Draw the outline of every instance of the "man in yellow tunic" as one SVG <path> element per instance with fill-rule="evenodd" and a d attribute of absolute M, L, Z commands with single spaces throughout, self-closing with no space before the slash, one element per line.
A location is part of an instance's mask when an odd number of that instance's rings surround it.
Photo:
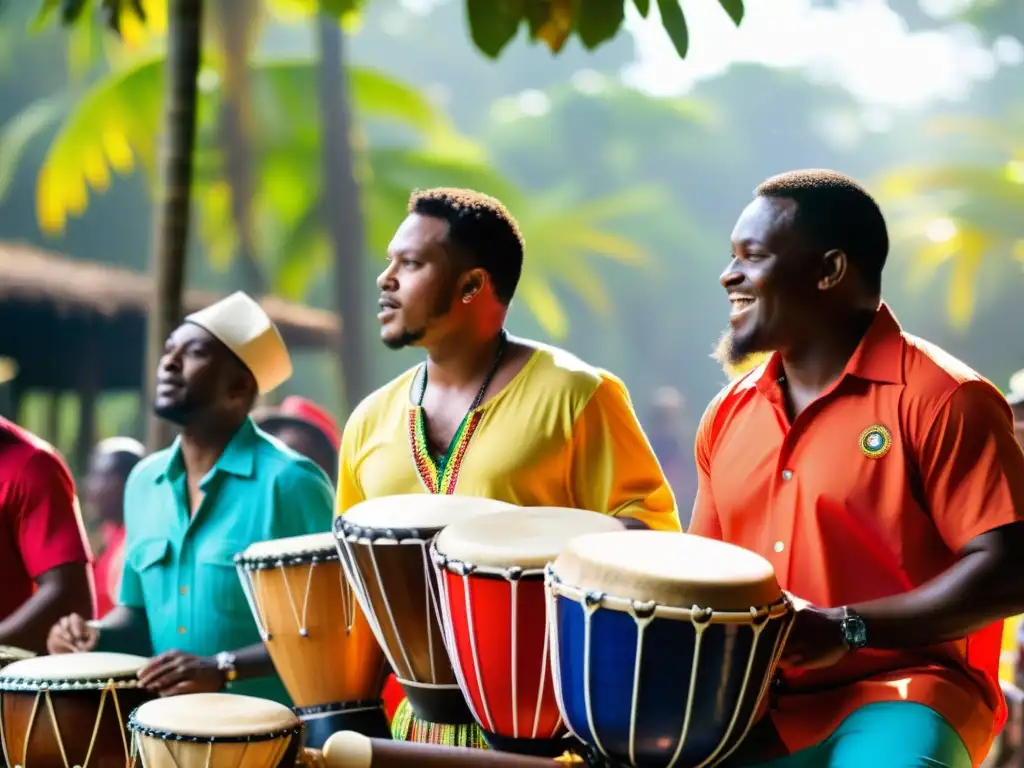
<path fill-rule="evenodd" d="M 412 194 L 408 215 L 390 243 L 387 268 L 378 276 L 381 340 L 392 350 L 415 345 L 426 349 L 427 359 L 368 396 L 353 412 L 343 433 L 338 482 L 338 514 L 363 500 L 397 494 L 423 493 L 460 494 L 491 498 L 523 506 L 574 507 L 614 515 L 627 527 L 680 531 L 674 497 L 632 407 L 627 390 L 621 380 L 560 349 L 507 335 L 504 321 L 522 271 L 523 243 L 517 224 L 499 200 L 468 190 L 434 189 Z M 481 734 L 475 727 L 439 727 L 416 720 L 404 700 L 393 720 L 393 734 L 397 739 L 481 746 Z"/>

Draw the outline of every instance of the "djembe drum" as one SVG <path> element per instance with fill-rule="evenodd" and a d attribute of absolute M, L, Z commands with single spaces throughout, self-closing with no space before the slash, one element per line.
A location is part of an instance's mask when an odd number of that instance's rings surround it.
<path fill-rule="evenodd" d="M 503 751 L 550 756 L 560 755 L 567 749 L 565 730 L 554 693 L 551 671 L 543 567 L 560 553 L 567 540 L 584 533 L 622 531 L 622 524 L 614 518 L 593 512 L 567 508 L 535 507 L 483 515 L 451 524 L 438 535 L 430 549 L 438 573 L 442 610 L 450 657 L 473 714 L 491 746 Z"/>
<path fill-rule="evenodd" d="M 37 655 L 33 652 L 12 646 L 0 645 L 0 670 L 12 663 L 26 659 L 33 658 Z"/>
<path fill-rule="evenodd" d="M 464 725 L 474 723 L 447 654 L 442 633 L 435 574 L 427 550 L 433 537 L 449 524 L 481 514 L 509 509 L 513 506 L 488 499 L 451 495 L 417 494 L 382 497 L 358 503 L 335 521 L 335 533 L 343 566 L 371 626 L 417 717 L 434 724 Z"/>
<path fill-rule="evenodd" d="M 340 564 L 334 538 L 330 532 L 255 543 L 235 558 L 240 580 L 271 658 L 306 728 L 306 744 L 317 748 L 335 731 L 350 730 L 370 736 L 389 737 L 390 730 L 380 697 L 385 671 L 383 654 L 359 607 Z"/>
<path fill-rule="evenodd" d="M 124 727 L 133 708 L 153 697 L 140 686 L 136 675 L 149 660 L 137 656 L 97 652 L 35 657 L 11 663 L 0 672 L 0 728 L 7 765 L 28 768 L 123 768 L 129 760 L 129 738 Z"/>
<path fill-rule="evenodd" d="M 649 531 L 586 534 L 570 541 L 546 572 L 556 692 L 563 717 L 574 734 L 612 764 L 636 766 L 713 766 L 725 760 L 738 746 L 754 722 L 773 675 L 792 621 L 793 610 L 777 583 L 771 563 L 756 554 L 728 544 L 685 534 Z"/>
<path fill-rule="evenodd" d="M 220 693 L 179 695 L 147 702 L 132 713 L 128 725 L 132 740 L 131 768 L 294 768 L 301 745 L 303 725 L 294 712 L 286 706 L 262 698 Z"/>

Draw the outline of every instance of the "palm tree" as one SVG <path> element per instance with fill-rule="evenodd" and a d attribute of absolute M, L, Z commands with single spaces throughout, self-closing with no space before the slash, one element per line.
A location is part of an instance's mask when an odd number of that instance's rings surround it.
<path fill-rule="evenodd" d="M 968 140 L 968 146 L 957 153 L 968 159 L 958 163 L 912 164 L 895 169 L 881 178 L 881 198 L 899 212 L 893 234 L 895 243 L 907 243 L 912 250 L 911 277 L 920 286 L 933 279 L 941 268 L 947 268 L 947 310 L 953 326 L 964 327 L 970 322 L 976 306 L 979 281 L 984 266 L 997 270 L 1002 281 L 1018 276 L 1024 259 L 1024 228 L 1019 215 L 1024 205 L 1024 147 L 1018 138 L 1024 125 L 1017 121 L 1009 126 L 980 119 L 939 119 L 929 125 L 936 132 Z"/>

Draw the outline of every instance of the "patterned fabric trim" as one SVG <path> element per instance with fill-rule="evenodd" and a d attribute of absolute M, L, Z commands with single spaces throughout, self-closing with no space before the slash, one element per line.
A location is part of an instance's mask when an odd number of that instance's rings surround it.
<path fill-rule="evenodd" d="M 475 410 L 464 419 L 454 437 L 447 456 L 439 466 L 430 454 L 426 433 L 424 410 L 419 406 L 410 407 L 408 419 L 408 430 L 413 460 L 417 471 L 427 491 L 432 494 L 450 495 L 454 493 L 457 483 L 461 466 L 470 441 L 478 426 L 483 414 L 481 410 Z"/>
<path fill-rule="evenodd" d="M 398 741 L 404 741 L 479 749 L 489 749 L 479 726 L 475 724 L 457 725 L 429 723 L 416 717 L 407 699 L 403 699 L 396 711 L 391 726 L 392 738 Z"/>

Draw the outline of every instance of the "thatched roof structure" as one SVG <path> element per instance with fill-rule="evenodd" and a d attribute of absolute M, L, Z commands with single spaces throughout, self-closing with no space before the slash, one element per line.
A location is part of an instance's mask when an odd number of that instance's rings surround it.
<path fill-rule="evenodd" d="M 59 389 L 76 389 L 76 363 L 84 354 L 94 359 L 101 378 L 100 389 L 140 388 L 145 348 L 145 324 L 148 308 L 152 303 L 152 286 L 148 276 L 122 268 L 71 259 L 21 244 L 0 243 L 0 354 L 18 360 L 20 386 Z M 273 318 L 290 349 L 335 347 L 340 339 L 341 323 L 336 315 L 267 297 L 260 302 Z M 186 296 L 186 312 L 198 309 L 220 299 L 220 295 L 206 291 L 189 291 Z"/>

